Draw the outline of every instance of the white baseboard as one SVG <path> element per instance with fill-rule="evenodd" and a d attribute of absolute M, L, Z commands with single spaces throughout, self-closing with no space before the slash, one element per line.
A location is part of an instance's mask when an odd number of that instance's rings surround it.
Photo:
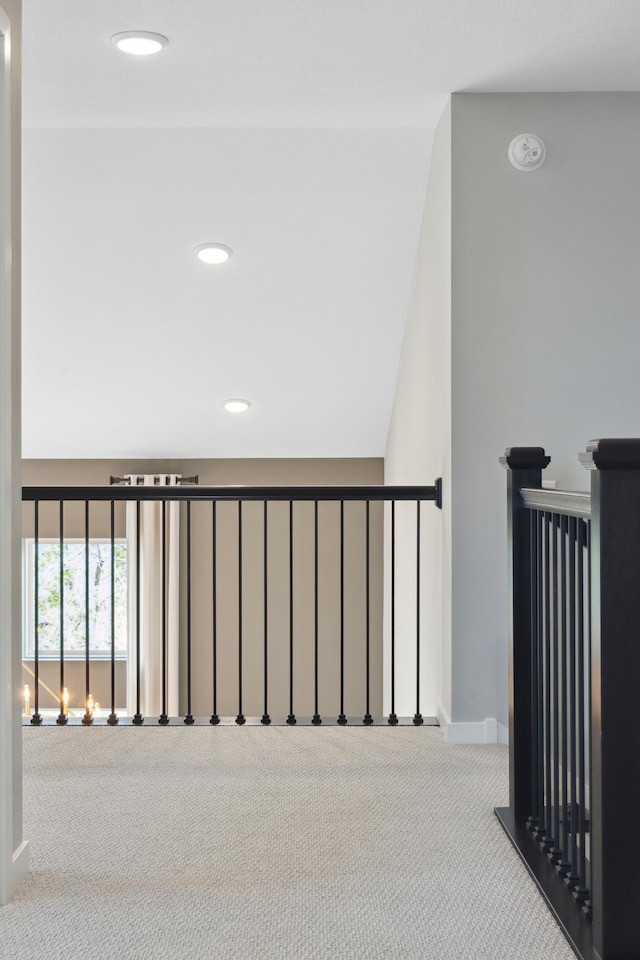
<path fill-rule="evenodd" d="M 16 891 L 29 872 L 30 862 L 30 850 L 28 841 L 23 841 L 18 848 L 13 854 L 11 864 L 8 869 L 8 873 L 4 876 L 0 891 L 0 907 L 8 904 Z"/>
<path fill-rule="evenodd" d="M 17 887 L 26 877 L 29 872 L 30 864 L 30 847 L 28 841 L 23 840 L 18 849 L 14 852 L 13 859 L 14 878 Z"/>
<path fill-rule="evenodd" d="M 444 733 L 445 741 L 452 744 L 508 744 L 508 728 L 493 718 L 488 718 L 482 721 L 452 722 L 441 704 L 437 704 L 436 715 L 439 724 Z"/>

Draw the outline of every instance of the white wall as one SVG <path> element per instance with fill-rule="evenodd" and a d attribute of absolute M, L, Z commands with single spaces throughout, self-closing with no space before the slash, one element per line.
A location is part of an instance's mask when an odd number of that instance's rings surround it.
<path fill-rule="evenodd" d="M 0 679 L 0 903 L 7 903 L 28 868 L 28 848 L 22 838 L 22 772 L 20 706 L 21 651 L 20 646 L 21 605 L 20 578 L 20 267 L 20 45 L 21 10 L 20 0 L 0 0 L 0 125 Z"/>
<path fill-rule="evenodd" d="M 640 232 L 636 223 L 640 202 L 640 93 L 604 94 L 455 94 L 437 133 L 416 271 L 415 294 L 407 324 L 385 464 L 386 482 L 429 482 L 441 470 L 445 478 L 444 511 L 440 528 L 430 530 L 444 582 L 438 585 L 435 571 L 423 594 L 423 605 L 431 604 L 428 646 L 432 675 L 441 676 L 440 702 L 462 738 L 484 739 L 496 726 L 507 725 L 506 477 L 497 459 L 508 445 L 543 445 L 553 460 L 546 474 L 563 486 L 587 489 L 587 478 L 576 457 L 590 438 L 640 435 L 640 320 Z M 548 146 L 546 163 L 536 172 L 519 173 L 507 161 L 507 146 L 518 133 L 538 133 Z"/>
<path fill-rule="evenodd" d="M 421 516 L 421 631 L 423 639 L 421 712 L 435 717 L 437 702 L 444 697 L 445 708 L 450 709 L 447 693 L 450 689 L 451 535 L 450 437 L 451 395 L 450 332 L 451 268 L 451 113 L 447 106 L 435 136 L 414 279 L 414 289 L 406 327 L 385 457 L 385 483 L 432 484 L 438 475 L 444 478 L 444 507 L 441 513 L 430 503 L 423 504 Z M 396 641 L 398 654 L 396 714 L 410 717 L 415 711 L 415 556 L 415 503 L 397 506 L 397 589 L 396 596 L 397 624 Z M 389 597 L 387 591 L 385 645 L 386 676 L 384 710 L 389 711 L 390 693 L 388 678 L 389 650 Z M 389 526 L 386 522 L 386 556 L 389 569 Z"/>

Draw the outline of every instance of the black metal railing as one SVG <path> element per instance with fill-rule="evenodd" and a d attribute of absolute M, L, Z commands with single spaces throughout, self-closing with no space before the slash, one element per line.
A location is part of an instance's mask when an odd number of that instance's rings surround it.
<path fill-rule="evenodd" d="M 511 448 L 501 461 L 508 469 L 511 630 L 510 659 L 510 807 L 495 811 L 530 871 L 576 953 L 585 960 L 629 960 L 640 956 L 640 926 L 635 915 L 640 898 L 640 846 L 634 789 L 640 762 L 640 738 L 635 710 L 640 677 L 640 440 L 592 442 L 580 459 L 591 472 L 591 493 L 542 489 L 542 470 L 550 463 L 542 448 Z"/>
<path fill-rule="evenodd" d="M 589 866 L 588 799 L 590 795 L 589 766 L 591 732 L 590 715 L 589 547 L 590 495 L 563 491 L 522 489 L 522 504 L 529 512 L 531 554 L 532 612 L 532 700 L 534 737 L 533 742 L 533 809 L 528 821 L 532 834 L 578 901 L 586 904 L 589 911 Z"/>
<path fill-rule="evenodd" d="M 98 719 L 107 723 L 185 723 L 258 722 L 313 723 L 424 723 L 421 707 L 421 512 L 425 500 L 440 506 L 440 480 L 433 486 L 251 487 L 155 486 L 64 487 L 23 487 L 24 535 L 33 541 L 33 611 L 26 627 L 32 638 L 32 653 L 26 665 L 34 681 L 34 696 L 27 709 L 31 724 L 78 722 L 89 726 L 97 720 L 95 688 L 99 678 L 109 710 Z M 413 502 L 411 539 L 415 568 L 415 714 L 401 719 L 396 715 L 396 579 L 397 503 Z M 141 551 L 144 504 L 159 505 L 160 607 L 156 644 L 158 708 L 152 716 L 145 707 L 143 573 L 146 561 Z M 169 691 L 177 669 L 169 654 L 168 512 L 176 503 L 180 512 L 179 711 L 171 711 Z M 116 646 L 116 559 L 118 543 L 130 536 L 133 578 L 128 581 L 135 609 L 129 623 L 127 647 L 136 664 L 127 695 L 122 652 Z M 110 572 L 107 646 L 97 655 L 91 644 L 90 549 L 96 536 L 103 544 L 102 567 Z M 71 538 L 84 550 L 84 612 L 80 610 L 82 650 L 71 659 L 64 641 L 71 580 L 64 559 Z M 381 684 L 372 676 L 382 659 L 382 587 L 384 504 L 389 504 L 390 542 L 390 712 L 382 717 Z M 44 652 L 40 548 L 53 540 L 59 556 L 54 617 L 55 650 Z M 55 714 L 42 708 L 43 689 L 56 699 Z M 75 669 L 75 698 L 69 694 L 70 668 Z M 135 505 L 125 521 L 124 505 Z"/>

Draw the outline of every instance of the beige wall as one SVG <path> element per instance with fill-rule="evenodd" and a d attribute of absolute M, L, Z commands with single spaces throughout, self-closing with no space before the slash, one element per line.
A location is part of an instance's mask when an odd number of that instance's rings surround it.
<path fill-rule="evenodd" d="M 70 708 L 72 715 L 83 716 L 85 711 L 85 664 L 83 660 L 73 660 L 65 659 L 65 683 L 70 695 Z M 59 710 L 59 661 L 40 661 L 39 668 L 40 689 L 39 710 Z M 99 704 L 101 716 L 105 716 L 109 713 L 111 692 L 110 662 L 97 662 L 90 665 L 90 690 L 95 702 Z M 126 661 L 116 661 L 115 668 L 116 708 L 125 707 Z M 34 679 L 35 665 L 33 660 L 23 661 L 23 684 L 29 684 L 32 710 L 34 710 L 34 697 L 35 683 Z"/>
<path fill-rule="evenodd" d="M 161 473 L 198 474 L 200 485 L 255 484 L 286 485 L 382 484 L 383 459 L 323 460 L 189 460 L 24 460 L 22 481 L 27 485 L 104 485 L 112 474 Z M 339 503 L 326 503 L 319 507 L 319 705 L 321 716 L 339 713 L 340 538 Z M 289 666 L 289 503 L 275 503 L 269 507 L 269 603 L 268 628 L 269 712 L 274 718 L 288 714 Z M 263 504 L 250 502 L 243 506 L 243 712 L 250 717 L 263 713 Z M 345 713 L 360 716 L 365 710 L 365 508 L 361 502 L 345 505 Z M 236 715 L 238 707 L 238 572 L 237 503 L 218 504 L 218 713 L 222 716 Z M 212 548 L 210 503 L 192 505 L 192 713 L 206 717 L 212 713 Z M 301 717 L 313 714 L 314 610 L 313 504 L 302 502 L 294 505 L 294 712 Z M 382 713 L 382 506 L 371 506 L 371 713 Z M 186 511 L 183 505 L 181 521 L 181 713 L 186 712 Z M 65 507 L 65 536 L 84 536 L 83 504 Z M 58 535 L 58 508 L 53 504 L 40 507 L 40 535 Z M 108 505 L 92 507 L 92 536 L 109 535 Z M 23 535 L 32 536 L 33 505 L 23 505 Z M 96 688 L 104 687 L 108 664 L 91 665 Z M 83 703 L 84 679 L 79 670 L 79 690 L 69 688 L 73 703 Z M 118 505 L 117 536 L 124 536 L 124 504 Z M 118 682 L 117 706 L 124 706 L 124 682 Z M 101 692 L 101 706 L 109 703 Z M 71 668 L 69 683 L 76 682 Z"/>

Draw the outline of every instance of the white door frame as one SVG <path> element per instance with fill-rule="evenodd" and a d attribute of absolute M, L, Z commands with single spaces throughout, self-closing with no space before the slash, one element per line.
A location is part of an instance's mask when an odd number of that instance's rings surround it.
<path fill-rule="evenodd" d="M 21 579 L 20 554 L 20 381 L 19 252 L 16 248 L 20 230 L 16 220 L 19 215 L 19 146 L 13 138 L 20 133 L 16 115 L 15 62 L 12 67 L 12 23 L 0 0 L 0 904 L 7 904 L 29 868 L 29 848 L 22 835 L 21 675 L 20 596 Z"/>

